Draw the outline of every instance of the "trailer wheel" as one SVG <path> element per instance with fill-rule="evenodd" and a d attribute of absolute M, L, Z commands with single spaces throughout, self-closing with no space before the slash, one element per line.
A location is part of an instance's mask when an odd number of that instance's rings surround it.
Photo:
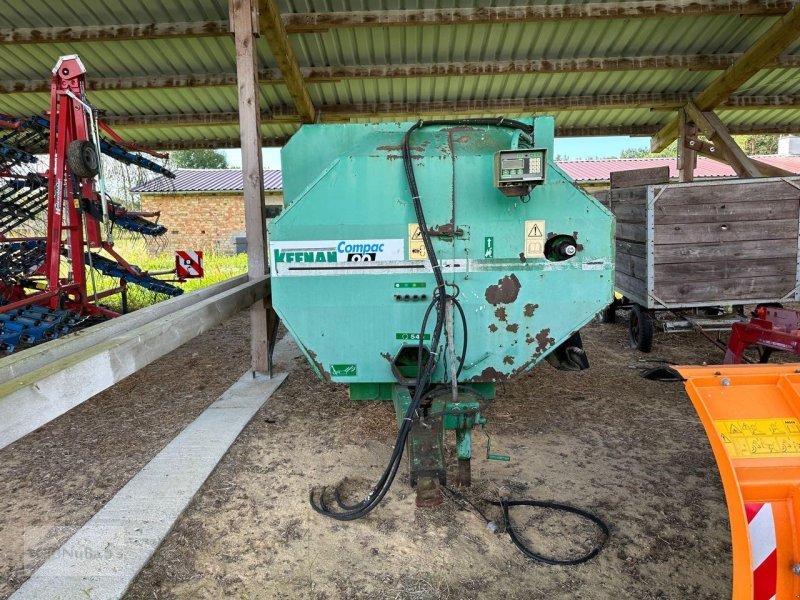
<path fill-rule="evenodd" d="M 648 311 L 638 304 L 634 304 L 630 312 L 629 321 L 629 335 L 631 346 L 643 352 L 648 353 L 652 350 L 653 336 L 654 332 L 653 321 L 651 316 Z"/>
<path fill-rule="evenodd" d="M 601 311 L 601 322 L 607 324 L 612 324 L 616 322 L 616 305 L 613 303 Z"/>
<path fill-rule="evenodd" d="M 70 169 L 77 177 L 90 179 L 96 176 L 99 172 L 99 159 L 95 148 L 93 144 L 86 140 L 75 140 L 68 145 L 67 154 L 67 162 Z"/>

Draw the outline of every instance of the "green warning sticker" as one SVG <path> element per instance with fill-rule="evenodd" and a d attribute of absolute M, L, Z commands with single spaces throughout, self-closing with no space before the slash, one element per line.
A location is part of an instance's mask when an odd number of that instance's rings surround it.
<path fill-rule="evenodd" d="M 420 341 L 420 336 L 419 332 L 415 333 L 406 333 L 396 332 L 396 340 L 405 341 Z M 425 333 L 422 340 L 430 340 L 430 333 Z"/>
<path fill-rule="evenodd" d="M 357 376 L 357 364 L 330 364 L 330 375 L 334 377 L 350 377 Z"/>
<path fill-rule="evenodd" d="M 485 247 L 484 258 L 493 258 L 494 254 L 494 237 L 485 237 Z"/>
<path fill-rule="evenodd" d="M 425 288 L 427 283 L 423 282 L 396 282 L 394 285 L 395 288 Z"/>

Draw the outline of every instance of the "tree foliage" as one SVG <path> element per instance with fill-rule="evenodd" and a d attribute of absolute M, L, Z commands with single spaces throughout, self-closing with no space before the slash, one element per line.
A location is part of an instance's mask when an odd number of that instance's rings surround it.
<path fill-rule="evenodd" d="M 739 135 L 734 137 L 734 139 L 747 155 L 757 155 L 778 154 L 778 135 Z"/>
<path fill-rule="evenodd" d="M 227 159 L 224 153 L 214 150 L 201 149 L 199 150 L 188 150 L 171 152 L 170 157 L 171 161 L 175 167 L 182 168 L 209 169 L 223 169 L 228 167 Z"/>
<path fill-rule="evenodd" d="M 778 135 L 738 135 L 733 138 L 748 156 L 756 155 L 775 154 L 778 152 Z M 660 153 L 651 153 L 648 148 L 633 148 L 622 150 L 618 158 L 643 158 L 666 157 L 677 157 L 677 143 L 674 142 Z"/>

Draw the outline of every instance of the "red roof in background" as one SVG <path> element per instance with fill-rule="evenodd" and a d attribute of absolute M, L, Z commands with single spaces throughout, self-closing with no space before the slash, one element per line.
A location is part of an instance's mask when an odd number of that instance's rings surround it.
<path fill-rule="evenodd" d="M 131 192 L 142 193 L 202 192 L 243 192 L 243 178 L 241 169 L 189 169 L 179 168 L 173 170 L 176 176 L 173 180 L 164 176 L 159 176 L 133 188 Z M 278 170 L 263 170 L 264 191 L 282 191 L 282 172 Z"/>
<path fill-rule="evenodd" d="M 624 171 L 663 166 L 669 166 L 671 178 L 678 178 L 677 162 L 675 157 L 663 158 L 609 159 L 564 161 L 557 161 L 558 166 L 577 182 L 587 182 L 591 181 L 606 182 L 610 181 L 610 173 L 616 171 Z M 714 160 L 699 156 L 694 174 L 695 178 L 730 177 L 736 177 L 734 170 L 729 166 Z M 795 173 L 800 174 L 800 155 L 764 155 L 752 157 L 763 162 Z"/>

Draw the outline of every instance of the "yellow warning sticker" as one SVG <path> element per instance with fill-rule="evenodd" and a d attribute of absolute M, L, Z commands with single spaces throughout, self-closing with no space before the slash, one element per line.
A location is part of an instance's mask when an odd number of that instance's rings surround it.
<path fill-rule="evenodd" d="M 408 227 L 409 253 L 409 260 L 427 260 L 427 254 L 422 236 L 420 232 L 420 226 L 416 223 L 410 223 Z"/>
<path fill-rule="evenodd" d="M 800 457 L 800 422 L 793 418 L 778 418 L 776 419 L 751 419 L 719 420 L 715 421 L 715 425 L 728 455 L 732 458 L 767 458 Z"/>
<path fill-rule="evenodd" d="M 525 222 L 525 239 L 524 237 L 525 250 L 524 254 L 526 258 L 544 258 L 545 232 L 545 220 L 529 220 Z"/>

